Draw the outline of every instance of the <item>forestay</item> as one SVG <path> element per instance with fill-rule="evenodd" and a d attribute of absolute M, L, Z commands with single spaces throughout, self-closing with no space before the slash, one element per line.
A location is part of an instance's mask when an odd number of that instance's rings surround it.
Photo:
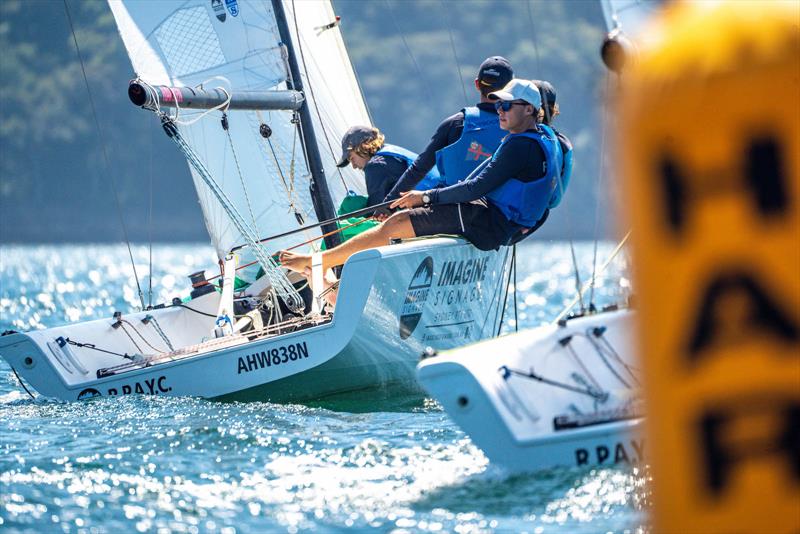
<path fill-rule="evenodd" d="M 161 0 L 157 2 L 129 0 L 108 0 L 137 77 L 148 84 L 187 87 L 224 88 L 226 92 L 287 90 L 288 68 L 271 4 L 263 0 Z M 181 109 L 178 102 L 177 126 L 193 151 L 197 153 L 231 203 L 260 237 L 285 232 L 317 220 L 309 193 L 310 176 L 303 148 L 300 128 L 291 111 L 227 111 L 228 130 L 221 128 L 222 109 L 210 111 Z M 336 19 L 330 1 L 300 2 L 287 1 L 284 5 L 322 160 L 335 206 L 349 189 L 363 190 L 362 181 L 352 170 L 335 168 L 339 139 L 350 125 L 371 123 L 338 27 L 323 28 Z M 220 259 L 233 247 L 246 241 L 196 171 L 191 170 L 210 237 Z M 266 245 L 273 250 L 304 240 L 298 234 Z M 262 124 L 267 124 L 272 134 L 265 139 L 259 131 Z M 160 94 L 162 101 L 172 98 L 172 94 Z"/>

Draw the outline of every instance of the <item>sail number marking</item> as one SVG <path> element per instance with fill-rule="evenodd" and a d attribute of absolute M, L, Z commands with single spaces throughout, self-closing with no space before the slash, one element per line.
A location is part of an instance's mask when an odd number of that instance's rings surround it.
<path fill-rule="evenodd" d="M 238 365 L 237 374 L 240 374 L 268 367 L 275 365 L 279 365 L 305 358 L 309 358 L 309 353 L 305 342 L 283 346 L 279 346 L 268 350 L 262 351 L 238 358 Z"/>

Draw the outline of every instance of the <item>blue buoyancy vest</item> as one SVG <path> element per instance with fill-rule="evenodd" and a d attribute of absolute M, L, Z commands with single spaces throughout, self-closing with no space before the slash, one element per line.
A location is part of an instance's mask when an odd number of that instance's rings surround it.
<path fill-rule="evenodd" d="M 500 152 L 503 144 L 516 137 L 525 137 L 536 141 L 543 150 L 545 157 L 545 175 L 541 178 L 529 182 L 525 182 L 514 178 L 508 179 L 504 184 L 488 193 L 487 197 L 505 216 L 509 220 L 524 227 L 532 227 L 540 220 L 550 203 L 561 176 L 562 164 L 562 154 L 560 145 L 553 130 L 547 126 L 538 124 L 539 133 L 527 132 L 516 134 L 509 134 L 503 141 L 500 148 L 493 154 L 493 161 Z"/>
<path fill-rule="evenodd" d="M 502 138 L 508 133 L 500 128 L 498 115 L 473 106 L 464 108 L 464 122 L 461 137 L 455 142 L 437 151 L 436 156 L 436 164 L 446 186 L 453 185 L 465 179 L 477 166 L 490 157 L 500 145 Z"/>
<path fill-rule="evenodd" d="M 555 190 L 548 207 L 551 209 L 557 207 L 560 203 L 570 181 L 573 165 L 573 149 L 568 139 L 562 133 L 555 132 L 559 142 L 563 158 L 562 163 L 561 179 Z"/>
<path fill-rule="evenodd" d="M 418 154 L 397 145 L 386 144 L 374 155 L 393 156 L 402 159 L 409 166 L 417 159 Z M 433 167 L 425 176 L 414 188 L 414 190 L 421 191 L 425 191 L 442 186 L 443 182 L 441 177 L 437 169 Z"/>

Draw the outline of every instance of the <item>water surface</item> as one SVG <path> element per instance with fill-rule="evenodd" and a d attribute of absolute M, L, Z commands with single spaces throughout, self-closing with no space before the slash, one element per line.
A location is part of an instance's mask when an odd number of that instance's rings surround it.
<path fill-rule="evenodd" d="M 646 474 L 638 470 L 557 470 L 514 478 L 488 463 L 485 457 L 432 401 L 391 397 L 360 402 L 358 396 L 308 406 L 261 403 L 222 403 L 193 398 L 143 397 L 106 397 L 70 404 L 44 399 L 31 400 L 19 387 L 8 365 L 0 360 L 0 530 L 42 532 L 265 532 L 368 530 L 387 532 L 648 532 Z M 63 246 L 0 247 L 0 329 L 29 330 L 112 315 L 115 310 L 129 311 L 141 302 L 125 245 Z M 569 244 L 536 242 L 519 247 L 515 314 L 513 292 L 506 310 L 505 331 L 514 330 L 514 315 L 522 328 L 548 323 L 575 294 L 575 284 Z M 188 295 L 187 274 L 216 262 L 210 246 L 181 244 L 154 246 L 152 278 L 148 247 L 136 246 L 133 251 L 144 300 L 155 304 Z M 593 297 L 598 307 L 624 298 L 629 287 L 622 256 L 599 281 Z M 579 243 L 575 246 L 582 281 L 589 278 L 594 254 L 592 243 Z M 600 245 L 596 263 L 603 262 L 613 245 Z"/>

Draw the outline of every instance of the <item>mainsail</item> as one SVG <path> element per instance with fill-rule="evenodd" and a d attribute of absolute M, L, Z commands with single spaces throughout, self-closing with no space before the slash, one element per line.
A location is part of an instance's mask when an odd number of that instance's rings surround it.
<path fill-rule="evenodd" d="M 147 84 L 180 87 L 222 88 L 229 94 L 246 91 L 286 91 L 290 72 L 271 3 L 263 0 L 108 0 L 137 77 Z M 310 173 L 304 152 L 301 132 L 296 113 L 289 111 L 227 110 L 227 130 L 221 125 L 224 109 L 210 111 L 181 109 L 178 101 L 177 127 L 235 208 L 260 237 L 286 232 L 317 220 L 309 191 Z M 282 0 L 295 54 L 300 68 L 306 103 L 310 112 L 331 196 L 336 205 L 350 189 L 363 192 L 363 181 L 350 169 L 335 168 L 339 140 L 349 126 L 371 122 L 338 27 L 324 28 L 336 19 L 329 0 L 304 1 Z M 209 234 L 220 259 L 233 247 L 247 242 L 216 197 L 192 167 L 192 174 Z M 304 240 L 297 235 L 267 243 L 269 249 L 276 250 Z M 167 100 L 173 95 L 160 95 Z"/>

